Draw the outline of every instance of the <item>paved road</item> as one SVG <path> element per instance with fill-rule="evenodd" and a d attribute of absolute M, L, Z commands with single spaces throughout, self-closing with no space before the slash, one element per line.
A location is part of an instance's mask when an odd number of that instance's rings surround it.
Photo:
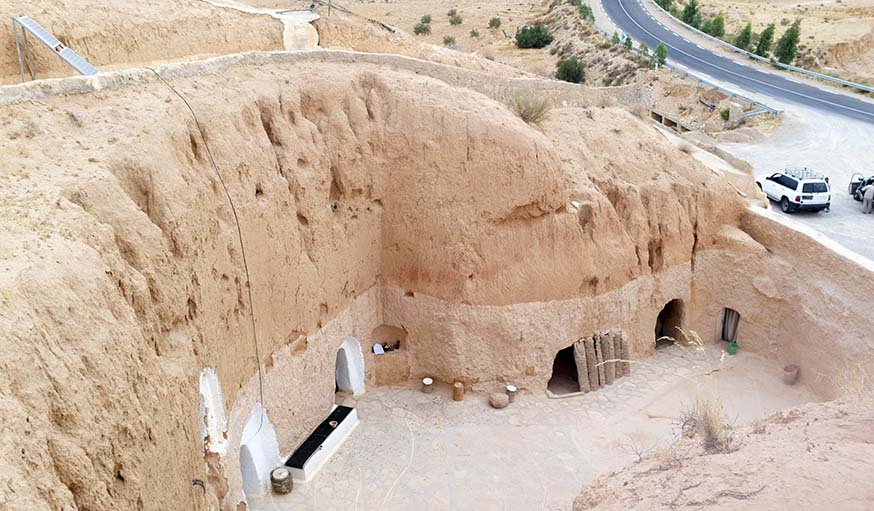
<path fill-rule="evenodd" d="M 620 29 L 626 32 L 637 42 L 645 42 L 652 50 L 661 42 L 665 43 L 669 50 L 668 58 L 670 62 L 684 66 L 690 70 L 707 75 L 719 81 L 735 85 L 746 91 L 758 93 L 789 102 L 795 103 L 869 123 L 874 124 L 874 103 L 865 101 L 846 95 L 838 94 L 810 85 L 794 81 L 779 75 L 764 72 L 749 66 L 744 65 L 700 47 L 673 32 L 654 18 L 641 3 L 651 0 L 602 0 L 604 11 Z"/>

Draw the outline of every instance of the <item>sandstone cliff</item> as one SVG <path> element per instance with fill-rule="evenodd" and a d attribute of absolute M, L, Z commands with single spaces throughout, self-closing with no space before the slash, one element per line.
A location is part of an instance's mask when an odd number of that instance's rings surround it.
<path fill-rule="evenodd" d="M 331 402 L 333 357 L 339 339 L 314 335 L 375 286 L 406 290 L 425 301 L 485 307 L 596 296 L 624 286 L 637 277 L 688 265 L 698 245 L 713 239 L 722 223 L 737 224 L 743 205 L 734 191 L 686 155 L 660 144 L 657 132 L 621 109 L 558 109 L 541 132 L 523 123 L 502 104 L 429 78 L 369 67 L 257 58 L 229 58 L 202 66 L 169 66 L 161 73 L 191 106 L 198 121 L 175 92 L 148 72 L 109 75 L 92 91 L 84 79 L 7 90 L 2 107 L 3 172 L 2 373 L 2 506 L 6 509 L 201 509 L 210 504 L 190 480 L 240 476 L 206 473 L 198 424 L 198 374 L 203 367 L 216 367 L 229 409 L 239 400 L 238 389 L 251 389 L 258 369 L 275 374 L 262 399 L 284 428 L 279 437 L 285 449 L 292 448 Z M 422 366 L 434 373 L 461 374 L 472 382 L 494 379 L 504 359 L 477 358 L 500 347 L 506 323 L 446 326 L 445 318 L 420 319 L 442 341 L 438 343 L 419 332 Z M 543 346 L 532 360 L 517 362 L 508 369 L 541 380 L 553 348 Z M 292 346 L 290 371 L 279 374 L 272 355 Z M 476 342 L 475 329 L 493 330 L 495 338 Z M 376 303 L 377 315 L 405 314 Z M 220 499 L 226 490 L 218 483 L 209 498 Z M 628 290 L 609 298 L 620 304 Z M 641 339 L 637 353 L 651 348 Z M 523 325 L 537 333 L 542 324 Z M 575 320 L 562 328 L 581 329 Z"/>

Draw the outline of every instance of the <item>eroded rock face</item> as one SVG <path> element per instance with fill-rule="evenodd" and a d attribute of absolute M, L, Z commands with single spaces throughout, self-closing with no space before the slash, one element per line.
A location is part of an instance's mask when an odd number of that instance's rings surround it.
<path fill-rule="evenodd" d="M 242 499 L 238 450 L 246 421 L 256 401 L 264 404 L 284 450 L 294 447 L 331 407 L 337 350 L 346 337 L 356 337 L 366 355 L 386 325 L 405 337 L 391 371 L 479 388 L 497 381 L 512 381 L 527 389 L 545 388 L 556 351 L 593 332 L 621 328 L 628 333 L 632 357 L 653 350 L 652 328 L 660 308 L 674 297 L 693 305 L 704 277 L 695 269 L 699 254 L 724 242 L 726 227 L 737 228 L 744 206 L 732 188 L 684 154 L 665 145 L 655 130 L 618 108 L 556 109 L 540 131 L 529 127 L 501 105 L 481 95 L 401 71 L 347 64 L 286 62 L 289 56 L 252 57 L 164 69 L 165 79 L 190 103 L 198 122 L 176 94 L 148 73 L 106 78 L 103 90 L 68 96 L 48 94 L 38 102 L 13 102 L 0 105 L 6 167 L 0 194 L 3 200 L 2 349 L 3 430 L 20 432 L 2 439 L 3 508 L 206 509 L 208 501 L 232 508 Z M 204 455 L 198 415 L 198 376 L 204 367 L 215 367 L 228 413 L 228 449 L 221 461 Z M 386 379 L 365 355 L 367 384 Z M 208 482 L 207 499 L 190 481 L 195 478 Z"/>

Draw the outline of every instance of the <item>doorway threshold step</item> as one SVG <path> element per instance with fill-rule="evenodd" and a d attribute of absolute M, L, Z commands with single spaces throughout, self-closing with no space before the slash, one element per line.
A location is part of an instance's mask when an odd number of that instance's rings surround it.
<path fill-rule="evenodd" d="M 284 463 L 289 469 L 295 482 L 310 482 L 319 470 L 342 444 L 359 422 L 357 411 L 353 408 L 341 405 L 335 405 L 328 417 L 320 424 L 314 430 L 298 447 Z"/>

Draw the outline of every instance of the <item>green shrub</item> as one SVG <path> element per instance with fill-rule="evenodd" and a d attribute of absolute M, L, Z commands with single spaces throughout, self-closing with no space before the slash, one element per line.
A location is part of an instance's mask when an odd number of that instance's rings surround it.
<path fill-rule="evenodd" d="M 500 18 L 498 17 L 494 17 L 489 20 L 488 24 L 488 28 L 493 29 L 501 28 L 500 27 L 502 23 Z"/>
<path fill-rule="evenodd" d="M 414 26 L 414 34 L 419 35 L 427 35 L 431 33 L 431 28 L 430 24 L 420 22 Z"/>
<path fill-rule="evenodd" d="M 594 13 L 589 5 L 583 3 L 582 0 L 570 0 L 570 3 L 576 7 L 577 7 L 579 13 L 582 18 L 591 22 L 595 21 L 594 17 Z"/>
<path fill-rule="evenodd" d="M 656 3 L 663 9 L 669 12 L 670 12 L 672 7 L 673 7 L 672 2 L 672 0 L 656 0 Z"/>
<path fill-rule="evenodd" d="M 613 43 L 617 45 L 620 44 L 621 40 L 618 32 L 614 31 L 614 32 L 611 39 Z"/>
<path fill-rule="evenodd" d="M 447 13 L 447 17 L 457 16 L 457 10 L 453 8 L 454 9 L 450 9 Z"/>
<path fill-rule="evenodd" d="M 706 21 L 702 24 L 700 29 L 705 33 L 715 37 L 721 37 L 725 34 L 724 22 L 724 18 L 721 14 Z"/>
<path fill-rule="evenodd" d="M 728 121 L 730 117 L 730 109 L 727 108 L 723 110 L 720 113 L 721 118 L 725 121 Z"/>
<path fill-rule="evenodd" d="M 649 56 L 649 49 L 647 44 L 646 46 L 646 43 L 641 42 L 639 46 L 639 50 L 641 54 L 645 56 Z"/>
<path fill-rule="evenodd" d="M 455 45 L 456 41 L 454 37 L 449 35 L 447 35 L 443 37 L 443 42 L 444 46 L 450 47 Z"/>
<path fill-rule="evenodd" d="M 557 79 L 573 83 L 582 83 L 585 79 L 585 64 L 576 58 L 572 57 L 568 59 L 560 61 L 557 66 L 555 75 Z"/>
<path fill-rule="evenodd" d="M 420 20 L 420 23 L 425 24 L 430 24 L 432 20 L 432 16 L 430 15 L 423 15 Z"/>
<path fill-rule="evenodd" d="M 479 38 L 480 36 L 480 34 L 478 30 L 474 29 L 470 31 L 470 37 L 475 38 Z"/>
<path fill-rule="evenodd" d="M 518 48 L 543 48 L 552 42 L 554 38 L 545 25 L 541 23 L 522 27 L 516 34 L 516 44 Z"/>
<path fill-rule="evenodd" d="M 451 16 L 449 19 L 450 24 L 454 26 L 462 24 L 463 20 L 462 17 L 456 14 L 456 15 Z"/>
<path fill-rule="evenodd" d="M 655 50 L 656 59 L 659 65 L 665 65 L 667 60 L 668 50 L 666 45 L 661 41 Z"/>
<path fill-rule="evenodd" d="M 630 36 L 626 36 L 626 38 L 624 42 L 623 43 L 624 47 L 630 50 L 633 48 L 633 41 L 631 37 Z"/>

